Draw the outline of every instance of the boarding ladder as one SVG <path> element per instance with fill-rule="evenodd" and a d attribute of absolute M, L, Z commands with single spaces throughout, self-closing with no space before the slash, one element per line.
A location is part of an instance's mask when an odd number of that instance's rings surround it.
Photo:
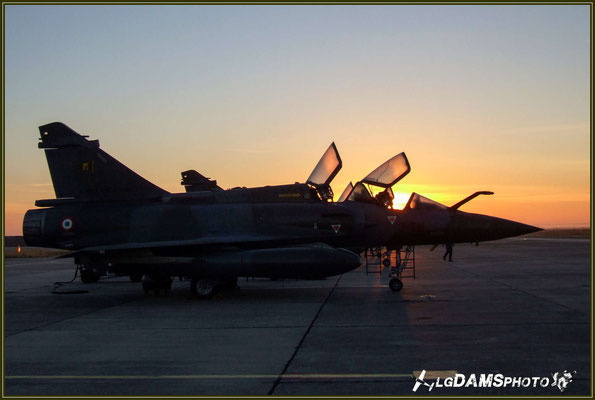
<path fill-rule="evenodd" d="M 385 248 L 379 247 L 374 248 L 370 248 L 365 250 L 363 256 L 363 263 L 365 267 L 366 274 L 372 273 L 376 273 L 381 274 L 384 266 L 383 263 L 388 258 L 387 253 Z"/>
<path fill-rule="evenodd" d="M 391 258 L 391 275 L 400 278 L 404 278 L 406 277 L 415 279 L 415 245 L 408 245 L 407 247 L 399 249 L 400 250 L 394 252 L 394 257 L 392 257 Z M 394 258 L 394 264 L 392 260 Z"/>
<path fill-rule="evenodd" d="M 363 263 L 365 267 L 366 274 L 375 273 L 381 274 L 384 267 L 391 267 L 391 274 L 400 278 L 411 278 L 415 279 L 415 247 L 411 245 L 396 251 L 389 251 L 384 247 L 366 249 L 363 255 Z"/>

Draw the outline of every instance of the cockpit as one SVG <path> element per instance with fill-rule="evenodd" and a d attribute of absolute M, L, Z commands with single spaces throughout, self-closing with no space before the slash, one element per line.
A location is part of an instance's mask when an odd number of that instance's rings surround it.
<path fill-rule="evenodd" d="M 392 187 L 409 173 L 411 168 L 405 153 L 400 153 L 382 164 L 354 185 L 350 182 L 343 192 L 338 201 L 352 201 L 374 203 L 379 204 L 387 208 L 393 208 L 394 192 L 393 194 Z M 373 196 L 365 185 L 378 187 L 385 189 Z"/>
<path fill-rule="evenodd" d="M 405 177 L 411 170 L 410 165 L 404 152 L 402 152 L 393 157 L 382 164 L 366 176 L 362 181 L 364 183 L 388 189 L 395 185 L 399 181 Z"/>
<path fill-rule="evenodd" d="M 405 153 L 401 153 L 386 161 L 354 185 L 350 182 L 339 197 L 338 202 L 345 202 L 350 201 L 371 203 L 380 205 L 386 208 L 393 208 L 393 201 L 395 197 L 392 187 L 409 173 L 411 169 Z M 412 193 L 403 209 L 426 210 L 443 210 L 450 208 L 416 193 Z M 475 193 L 462 201 L 451 207 L 451 209 L 456 208 L 480 194 L 494 194 L 486 191 Z M 384 189 L 373 196 L 372 189 L 374 187 Z"/>
<path fill-rule="evenodd" d="M 445 210 L 449 208 L 442 204 L 430 199 L 420 195 L 416 193 L 412 193 L 412 194 L 407 203 L 405 207 L 406 208 L 418 210 Z"/>
<path fill-rule="evenodd" d="M 342 160 L 333 141 L 324 153 L 312 171 L 305 183 L 297 183 L 290 185 L 267 186 L 258 188 L 248 188 L 244 187 L 225 190 L 218 186 L 216 181 L 205 177 L 197 172 L 192 170 L 182 172 L 182 184 L 188 192 L 196 197 L 200 192 L 204 198 L 205 193 L 210 193 L 226 201 L 279 202 L 294 202 L 313 201 L 332 202 L 334 195 L 330 184 L 342 167 Z M 387 160 L 354 185 L 350 182 L 336 202 L 362 202 L 379 205 L 388 208 L 393 208 L 393 201 L 395 197 L 392 187 L 409 173 L 411 169 L 405 153 L 402 152 Z M 407 208 L 426 207 L 431 203 L 443 207 L 439 204 L 413 193 L 407 204 Z M 380 188 L 381 191 L 375 194 L 373 188 Z"/>
<path fill-rule="evenodd" d="M 333 193 L 331 188 L 330 183 L 342 167 L 342 162 L 337 149 L 333 141 L 325 152 L 306 181 L 306 184 L 316 189 L 322 201 L 332 201 L 333 197 Z"/>

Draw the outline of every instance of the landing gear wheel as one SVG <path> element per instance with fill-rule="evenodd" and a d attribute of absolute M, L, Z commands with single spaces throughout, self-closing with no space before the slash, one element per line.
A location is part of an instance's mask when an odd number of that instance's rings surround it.
<path fill-rule="evenodd" d="M 169 276 L 149 275 L 143 275 L 142 280 L 141 279 L 143 289 L 147 295 L 150 291 L 154 291 L 155 295 L 158 295 L 160 290 L 165 294 L 167 294 L 171 288 L 173 279 Z"/>
<path fill-rule="evenodd" d="M 235 277 L 233 278 L 227 279 L 222 282 L 221 285 L 222 288 L 232 290 L 239 288 L 237 284 L 238 279 Z"/>
<path fill-rule="evenodd" d="M 131 274 L 130 275 L 130 281 L 137 283 L 142 281 L 143 275 L 142 273 L 133 273 Z"/>
<path fill-rule="evenodd" d="M 94 283 L 98 282 L 99 278 L 100 278 L 98 274 L 93 270 L 81 270 L 80 274 L 80 278 L 83 283 Z"/>
<path fill-rule="evenodd" d="M 191 285 L 191 289 L 192 293 L 196 298 L 201 299 L 208 299 L 214 296 L 217 292 L 219 288 L 219 282 L 215 280 L 207 279 L 196 278 L 192 278 Z"/>
<path fill-rule="evenodd" d="M 392 278 L 389 282 L 389 286 L 392 291 L 399 291 L 402 289 L 403 285 L 402 281 L 398 278 Z"/>

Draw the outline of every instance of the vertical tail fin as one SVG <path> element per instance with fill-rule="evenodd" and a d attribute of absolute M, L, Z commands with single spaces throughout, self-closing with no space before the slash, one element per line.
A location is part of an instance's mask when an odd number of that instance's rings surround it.
<path fill-rule="evenodd" d="M 140 176 L 99 148 L 99 140 L 86 140 L 87 136 L 80 135 L 64 124 L 59 122 L 55 122 L 39 127 L 41 138 L 39 148 L 44 148 L 54 188 L 57 198 L 75 198 L 83 200 L 94 199 L 119 199 L 142 198 L 160 196 L 169 193 Z"/>

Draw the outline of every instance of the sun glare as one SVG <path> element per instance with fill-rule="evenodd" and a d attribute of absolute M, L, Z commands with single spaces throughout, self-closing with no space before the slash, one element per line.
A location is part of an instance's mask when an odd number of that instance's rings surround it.
<path fill-rule="evenodd" d="M 393 194 L 395 195 L 393 202 L 393 209 L 399 209 L 399 210 L 404 208 L 407 202 L 410 197 L 411 193 L 401 193 L 397 192 Z"/>
<path fill-rule="evenodd" d="M 404 208 L 408 201 L 412 193 L 400 192 L 394 192 L 393 209 L 398 209 L 400 210 Z M 374 196 L 385 189 L 383 189 L 375 186 L 367 185 L 367 187 L 370 191 L 373 197 Z"/>

